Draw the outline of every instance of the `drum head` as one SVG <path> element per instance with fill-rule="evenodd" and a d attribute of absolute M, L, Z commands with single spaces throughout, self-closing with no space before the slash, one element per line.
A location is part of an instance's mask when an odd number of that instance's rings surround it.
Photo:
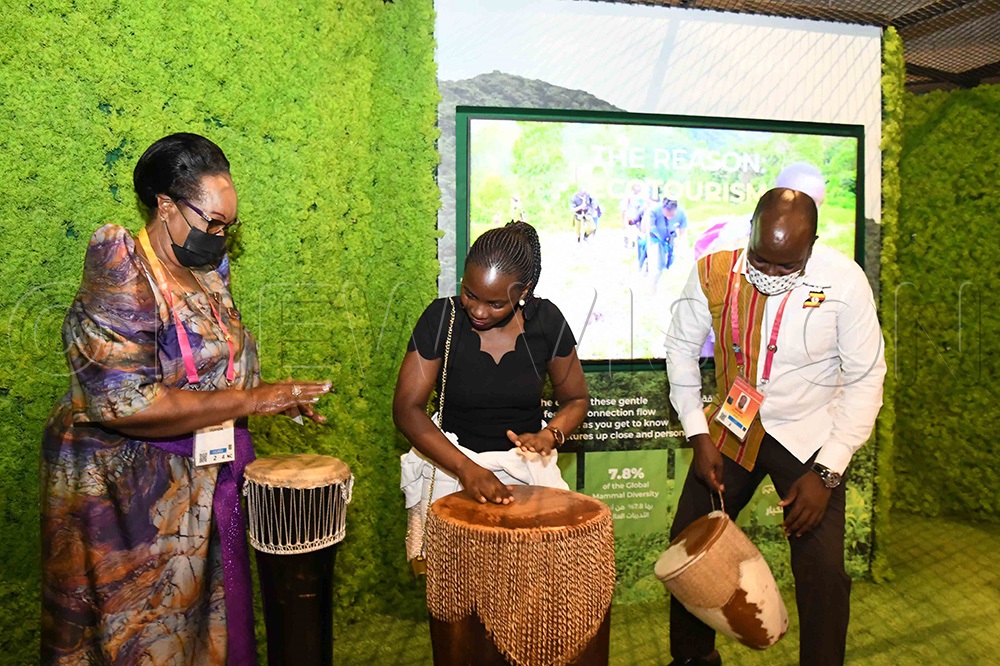
<path fill-rule="evenodd" d="M 537 486 L 510 486 L 515 501 L 507 505 L 490 503 L 482 504 L 459 492 L 441 498 L 432 505 L 431 511 L 448 523 L 484 528 L 511 530 L 525 529 L 537 531 L 547 529 L 563 529 L 588 524 L 601 519 L 610 513 L 610 509 L 603 503 L 591 497 L 566 490 Z"/>
<path fill-rule="evenodd" d="M 714 511 L 694 521 L 674 539 L 655 564 L 654 573 L 659 580 L 664 581 L 669 580 L 679 575 L 700 559 L 704 554 L 719 538 L 730 519 L 723 511 Z"/>
<path fill-rule="evenodd" d="M 318 488 L 345 482 L 351 477 L 350 468 L 340 460 L 330 456 L 315 454 L 279 454 L 257 459 L 246 466 L 244 474 L 247 480 L 262 485 L 285 488 L 305 489 Z"/>

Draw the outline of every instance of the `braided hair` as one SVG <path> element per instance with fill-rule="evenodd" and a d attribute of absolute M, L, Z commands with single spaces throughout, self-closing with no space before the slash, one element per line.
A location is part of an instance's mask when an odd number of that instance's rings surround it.
<path fill-rule="evenodd" d="M 487 269 L 495 269 L 498 273 L 516 276 L 519 282 L 528 287 L 523 314 L 527 320 L 537 307 L 537 300 L 534 293 L 541 271 L 541 260 L 540 243 L 537 232 L 530 224 L 520 221 L 512 221 L 504 226 L 491 229 L 479 236 L 473 244 L 466 259 L 466 264 L 474 264 Z"/>

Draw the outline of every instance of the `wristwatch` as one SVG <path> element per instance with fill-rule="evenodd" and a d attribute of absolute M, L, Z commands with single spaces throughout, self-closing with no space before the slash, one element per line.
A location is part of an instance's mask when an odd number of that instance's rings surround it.
<path fill-rule="evenodd" d="M 842 482 L 842 475 L 831 470 L 822 464 L 814 463 L 811 469 L 821 477 L 825 486 L 830 489 L 836 488 Z"/>
<path fill-rule="evenodd" d="M 551 426 L 547 426 L 545 429 L 553 433 L 555 441 L 555 445 L 560 446 L 565 443 L 565 434 L 559 429 L 555 427 Z"/>

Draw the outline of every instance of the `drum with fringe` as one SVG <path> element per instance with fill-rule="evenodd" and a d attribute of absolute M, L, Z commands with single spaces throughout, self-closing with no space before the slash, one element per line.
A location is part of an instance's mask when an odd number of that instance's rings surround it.
<path fill-rule="evenodd" d="M 426 526 L 427 598 L 435 665 L 440 666 L 510 664 L 528 665 L 607 664 L 611 601 L 615 579 L 614 544 L 611 512 L 603 502 L 571 491 L 535 486 L 511 486 L 515 501 L 510 504 L 480 504 L 460 492 L 444 497 L 432 504 Z"/>

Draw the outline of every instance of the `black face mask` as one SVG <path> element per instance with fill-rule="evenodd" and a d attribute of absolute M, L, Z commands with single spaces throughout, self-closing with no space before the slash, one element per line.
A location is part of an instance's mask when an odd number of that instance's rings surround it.
<path fill-rule="evenodd" d="M 177 245 L 173 238 L 168 225 L 166 226 L 172 249 L 179 263 L 188 268 L 207 270 L 217 268 L 225 256 L 226 248 L 226 239 L 224 235 L 215 235 L 206 233 L 192 226 L 182 214 L 182 216 L 189 227 L 189 232 L 182 246 Z"/>

